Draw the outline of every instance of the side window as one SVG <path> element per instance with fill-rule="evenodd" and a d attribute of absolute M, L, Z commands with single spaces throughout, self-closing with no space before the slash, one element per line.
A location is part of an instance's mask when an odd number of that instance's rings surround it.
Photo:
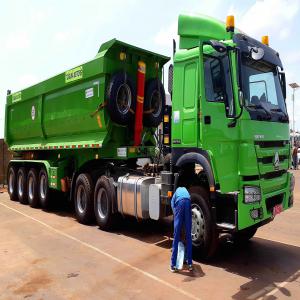
<path fill-rule="evenodd" d="M 204 69 L 205 89 L 206 97 L 207 101 L 214 102 L 224 102 L 225 104 L 226 112 L 228 116 L 234 115 L 235 111 L 232 88 L 231 78 L 230 65 L 229 60 L 227 55 L 215 57 L 211 56 L 204 56 Z"/>
<path fill-rule="evenodd" d="M 222 74 L 221 63 L 219 59 L 215 58 L 207 58 L 205 61 L 205 81 L 206 99 L 209 101 L 223 102 L 224 100 L 224 93 L 223 89 Z"/>

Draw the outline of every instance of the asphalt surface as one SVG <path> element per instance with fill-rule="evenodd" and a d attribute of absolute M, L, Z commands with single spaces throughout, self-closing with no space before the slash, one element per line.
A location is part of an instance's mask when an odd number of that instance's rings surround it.
<path fill-rule="evenodd" d="M 300 171 L 295 171 L 296 180 L 295 201 L 293 208 L 277 216 L 274 221 L 259 229 L 256 235 L 247 246 L 240 247 L 227 242 L 223 243 L 215 259 L 208 263 L 200 261 L 194 252 L 195 268 L 193 274 L 186 271 L 175 274 L 168 272 L 171 245 L 170 234 L 170 223 L 166 221 L 157 223 L 126 220 L 119 229 L 113 232 L 101 232 L 96 225 L 86 226 L 78 224 L 70 207 L 65 203 L 57 205 L 50 213 L 11 201 L 5 192 L 0 194 L 0 299 L 154 299 L 269 299 L 300 299 Z"/>

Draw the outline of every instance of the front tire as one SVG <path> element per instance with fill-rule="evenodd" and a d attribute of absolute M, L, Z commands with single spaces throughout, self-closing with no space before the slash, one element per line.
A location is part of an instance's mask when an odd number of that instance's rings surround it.
<path fill-rule="evenodd" d="M 13 166 L 10 166 L 8 170 L 7 176 L 8 186 L 8 193 L 12 201 L 16 201 L 18 200 L 17 185 L 17 168 Z"/>
<path fill-rule="evenodd" d="M 27 192 L 27 172 L 26 168 L 22 167 L 18 170 L 17 177 L 17 188 L 18 198 L 21 204 L 26 204 L 28 203 Z"/>
<path fill-rule="evenodd" d="M 101 230 L 110 230 L 115 224 L 116 219 L 117 215 L 113 213 L 113 204 L 116 200 L 116 192 L 114 187 L 110 179 L 105 176 L 101 176 L 97 181 L 95 188 L 94 199 L 94 208 L 96 219 L 98 225 Z"/>
<path fill-rule="evenodd" d="M 75 208 L 76 218 L 80 223 L 87 224 L 91 223 L 94 219 L 94 215 L 93 194 L 93 183 L 91 178 L 89 174 L 85 173 L 79 175 L 76 181 L 75 192 L 75 200 L 74 198 Z"/>
<path fill-rule="evenodd" d="M 255 234 L 257 230 L 257 227 L 253 226 L 252 227 L 246 228 L 233 234 L 233 241 L 238 244 L 244 244 L 248 242 Z"/>
<path fill-rule="evenodd" d="M 211 210 L 209 206 L 209 194 L 204 188 L 200 187 L 196 187 L 190 191 L 191 198 L 192 216 L 192 239 L 193 245 L 197 250 L 200 254 L 202 258 L 211 258 L 215 253 L 217 249 L 218 245 L 218 235 L 215 224 L 214 224 L 212 215 Z"/>

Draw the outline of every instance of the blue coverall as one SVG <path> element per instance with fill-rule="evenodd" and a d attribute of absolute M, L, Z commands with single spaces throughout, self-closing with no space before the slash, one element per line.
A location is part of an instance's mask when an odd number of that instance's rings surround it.
<path fill-rule="evenodd" d="M 171 266 L 176 266 L 176 263 L 178 251 L 178 244 L 180 240 L 181 230 L 183 225 L 185 226 L 186 242 L 186 246 L 187 262 L 190 266 L 192 263 L 192 246 L 191 229 L 192 225 L 191 206 L 191 202 L 190 195 L 186 188 L 182 187 L 178 187 L 172 198 L 171 203 L 172 208 L 174 216 L 174 238 L 172 247 Z"/>

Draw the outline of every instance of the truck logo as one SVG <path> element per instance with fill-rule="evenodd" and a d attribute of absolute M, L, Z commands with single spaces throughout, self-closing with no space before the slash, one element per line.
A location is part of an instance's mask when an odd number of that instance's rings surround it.
<path fill-rule="evenodd" d="M 280 159 L 279 161 L 279 156 L 278 152 L 276 152 L 274 158 L 274 163 L 273 161 L 274 169 L 277 170 L 279 169 Z"/>

